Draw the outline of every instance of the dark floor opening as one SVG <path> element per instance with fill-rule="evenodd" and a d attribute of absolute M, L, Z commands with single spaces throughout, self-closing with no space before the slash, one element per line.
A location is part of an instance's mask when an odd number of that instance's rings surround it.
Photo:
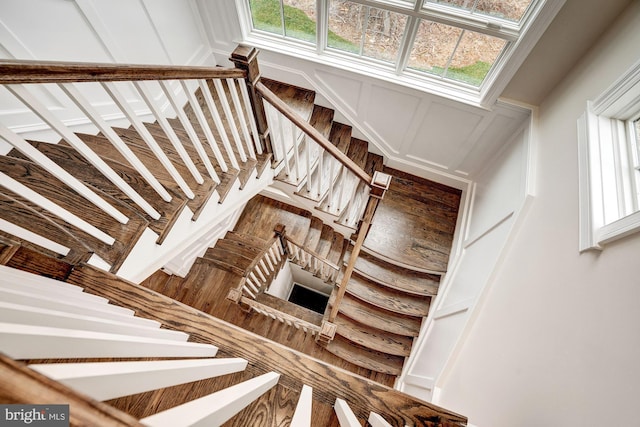
<path fill-rule="evenodd" d="M 289 297 L 288 301 L 298 305 L 314 311 L 318 313 L 323 314 L 328 303 L 329 297 L 325 295 L 294 283 L 291 293 Z"/>

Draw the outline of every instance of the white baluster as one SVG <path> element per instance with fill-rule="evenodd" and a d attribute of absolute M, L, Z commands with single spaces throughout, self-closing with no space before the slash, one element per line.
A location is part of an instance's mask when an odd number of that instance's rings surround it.
<path fill-rule="evenodd" d="M 144 424 L 151 427 L 200 426 L 218 426 L 227 421 L 267 391 L 276 385 L 279 379 L 279 374 L 271 372 L 209 395 L 170 409 L 140 420 Z"/>
<path fill-rule="evenodd" d="M 0 351 L 15 359 L 64 358 L 90 358 L 147 357 L 214 357 L 217 351 L 216 347 L 208 344 L 204 344 L 142 337 L 137 336 L 94 332 L 78 330 L 13 324 L 7 323 L 0 323 Z"/>
<path fill-rule="evenodd" d="M 376 413 L 372 412 L 371 412 L 369 416 L 368 421 L 371 426 L 372 427 L 392 427 L 383 417 Z"/>
<path fill-rule="evenodd" d="M 255 159 L 255 155 L 251 156 L 252 151 L 252 144 L 248 128 L 245 117 L 244 110 L 240 102 L 237 91 L 237 87 L 234 79 L 228 78 L 226 80 L 229 91 L 231 95 L 234 107 L 236 111 L 245 142 L 251 158 Z M 244 161 L 246 161 L 246 155 L 243 149 L 240 156 L 244 156 Z"/>
<path fill-rule="evenodd" d="M 283 118 L 279 111 L 274 109 L 276 116 L 277 127 L 279 132 L 278 136 L 278 140 L 280 145 L 280 149 L 282 152 L 282 161 L 284 162 L 286 175 L 288 177 L 290 176 L 291 172 L 289 161 L 287 154 L 288 154 L 288 150 L 285 139 L 284 127 L 283 122 Z"/>
<path fill-rule="evenodd" d="M 228 168 L 226 163 L 208 123 L 196 96 L 189 88 L 185 80 L 180 80 L 183 90 L 186 94 L 189 102 L 204 133 L 208 143 L 211 148 L 212 149 L 217 162 L 223 171 L 227 172 Z"/>
<path fill-rule="evenodd" d="M 122 307 L 109 304 L 97 303 L 90 300 L 86 300 L 74 298 L 57 296 L 42 295 L 27 291 L 20 291 L 4 288 L 0 288 L 0 295 L 4 302 L 60 311 L 82 315 L 85 315 L 120 321 L 125 321 L 134 315 L 133 311 Z"/>
<path fill-rule="evenodd" d="M 171 200 L 171 196 L 162 185 L 116 133 L 113 129 L 100 115 L 74 85 L 70 83 L 59 84 L 59 86 L 96 126 L 100 131 L 120 153 L 160 196 L 167 202 Z M 144 209 L 146 213 L 156 220 L 161 215 L 143 199 L 139 196 L 133 201 Z"/>
<path fill-rule="evenodd" d="M 317 194 L 316 198 L 320 196 L 322 191 L 324 168 L 324 149 L 320 149 L 317 171 L 318 182 L 317 189 Z"/>
<path fill-rule="evenodd" d="M 347 168 L 343 166 L 341 167 L 342 171 L 342 177 L 340 181 L 340 186 L 339 191 L 338 202 L 336 208 L 336 212 L 340 212 L 342 205 L 343 196 L 345 187 L 347 186 Z"/>
<path fill-rule="evenodd" d="M 157 104 L 147 86 L 142 82 L 133 81 L 133 83 L 136 88 L 153 114 L 156 120 L 164 132 L 183 162 L 198 184 L 202 184 L 204 181 L 192 160 L 189 156 L 177 135 L 165 117 L 161 109 Z"/>
<path fill-rule="evenodd" d="M 162 80 L 158 82 L 168 100 L 187 134 L 192 144 L 205 167 L 209 175 L 216 183 L 220 183 L 220 180 L 212 165 L 208 155 L 199 139 L 197 134 L 190 121 L 176 99 L 175 95 L 167 80 Z"/>
<path fill-rule="evenodd" d="M 155 156 L 183 192 L 188 199 L 193 199 L 195 196 L 193 192 L 162 149 L 155 140 L 144 124 L 133 109 L 129 105 L 126 99 L 117 88 L 115 84 L 111 82 L 101 82 L 102 86 L 118 106 Z"/>
<path fill-rule="evenodd" d="M 220 99 L 224 114 L 226 118 L 229 125 L 236 148 L 238 151 L 240 158 L 242 162 L 246 162 L 246 158 L 240 137 L 234 117 L 230 108 L 230 105 L 221 81 L 218 79 L 214 79 L 213 81 L 215 89 L 219 99 Z"/>
<path fill-rule="evenodd" d="M 277 265 L 278 260 L 275 254 L 276 251 L 275 250 L 273 246 L 271 246 L 268 250 L 267 252 L 274 265 Z"/>
<path fill-rule="evenodd" d="M 7 302 L 0 302 L 0 322 L 68 329 L 81 329 L 87 331 L 110 333 L 180 341 L 188 340 L 188 335 L 182 332 L 161 328 L 159 323 L 155 324 L 147 319 L 132 316 L 118 320 L 106 319 L 94 316 L 74 314 L 46 308 L 40 308 L 22 304 L 15 304 Z"/>
<path fill-rule="evenodd" d="M 38 242 L 38 245 L 55 253 L 64 256 L 68 255 L 70 251 L 70 248 L 39 235 L 38 234 L 0 218 L 0 230 L 10 234 L 18 238 L 31 242 Z"/>
<path fill-rule="evenodd" d="M 69 292 L 73 292 L 85 295 L 92 298 L 106 300 L 105 298 L 89 294 L 83 294 L 83 288 L 75 285 L 25 271 L 9 267 L 4 265 L 0 265 L 0 282 L 5 282 L 18 281 L 22 284 L 30 284 L 35 286 L 50 287 L 54 287 Z"/>
<path fill-rule="evenodd" d="M 272 272 L 275 271 L 274 265 L 273 264 L 269 256 L 268 255 L 268 251 L 263 257 L 262 259 L 266 262 L 269 267 L 269 268 Z"/>
<path fill-rule="evenodd" d="M 245 109 L 249 118 L 254 143 L 255 151 L 259 154 L 263 153 L 262 147 L 260 141 L 252 106 L 249 98 L 248 91 L 246 87 L 244 79 L 239 79 L 239 84 Z M 250 149 L 249 152 L 251 157 L 255 159 L 254 149 Z"/>
<path fill-rule="evenodd" d="M 334 409 L 338 418 L 339 423 L 341 427 L 361 427 L 361 424 L 344 399 L 337 398 L 334 405 Z"/>
<path fill-rule="evenodd" d="M 239 166 L 224 125 L 222 122 L 220 115 L 207 83 L 205 80 L 198 80 L 198 83 L 210 113 L 211 113 L 215 125 L 222 140 L 226 152 L 230 160 L 232 167 L 239 170 Z M 228 169 L 226 163 L 222 169 L 226 172 Z"/>
<path fill-rule="evenodd" d="M 246 286 L 243 286 L 243 290 L 253 299 L 257 298 L 256 297 L 256 294 L 252 291 L 250 290 L 248 286 L 244 285 Z"/>
<path fill-rule="evenodd" d="M 296 407 L 296 411 L 293 415 L 289 427 L 309 427 L 311 424 L 311 403 L 313 399 L 313 389 L 307 385 L 303 385 L 300 393 L 300 397 L 298 400 L 298 404 Z"/>
<path fill-rule="evenodd" d="M 296 133 L 296 126 L 290 119 L 289 121 L 290 125 L 290 129 L 294 154 L 293 158 L 294 160 L 294 168 L 296 176 L 296 184 L 300 182 L 301 177 L 300 176 L 300 169 L 299 148 L 298 139 Z"/>
<path fill-rule="evenodd" d="M 262 284 L 262 283 L 266 283 L 266 280 L 263 280 L 262 282 L 258 279 L 253 271 L 252 270 L 249 274 L 249 276 L 258 286 L 258 288 L 260 288 Z"/>
<path fill-rule="evenodd" d="M 68 223 L 93 236 L 107 245 L 114 245 L 115 239 L 67 210 L 46 198 L 0 171 L 0 185 L 17 194 L 57 216 Z"/>
<path fill-rule="evenodd" d="M 2 125 L 0 125 L 0 137 L 37 164 L 45 169 L 54 176 L 77 192 L 83 197 L 98 207 L 121 223 L 125 224 L 129 221 L 127 217 L 108 203 L 85 185 L 62 168 L 23 139 Z"/>
<path fill-rule="evenodd" d="M 307 192 L 311 192 L 312 189 L 311 184 L 311 152 L 312 144 L 316 144 L 314 143 L 309 136 L 305 137 L 306 149 L 306 186 Z"/>
<path fill-rule="evenodd" d="M 69 129 L 57 118 L 22 85 L 5 85 L 6 88 L 18 98 L 39 117 L 64 139 L 90 163 L 132 200 L 141 199 L 137 192 L 132 188 L 115 172 L 94 152 L 76 135 Z M 100 207 L 120 222 L 124 224 L 128 221 L 125 216 L 107 204 L 110 209 L 100 206 Z"/>
<path fill-rule="evenodd" d="M 334 193 L 334 189 L 337 180 L 333 178 L 337 175 L 335 171 L 337 162 L 334 157 L 330 161 L 330 172 L 328 186 L 329 186 L 328 191 L 328 199 L 327 208 L 330 209 L 332 205 L 333 201 Z"/>
<path fill-rule="evenodd" d="M 246 278 L 246 284 L 249 288 L 254 294 L 258 294 L 260 286 L 255 284 L 254 285 L 253 279 L 249 278 Z"/>
<path fill-rule="evenodd" d="M 247 367 L 247 361 L 239 358 L 227 359 L 206 359 L 118 362 L 43 364 L 29 365 L 29 368 L 34 370 L 66 385 L 97 400 L 102 401 L 205 379 L 242 371 Z"/>
<path fill-rule="evenodd" d="M 13 280 L 6 280 L 3 277 L 0 281 L 0 289 L 20 292 L 33 293 L 43 297 L 48 297 L 58 299 L 62 301 L 75 302 L 79 304 L 88 304 L 100 306 L 108 304 L 108 300 L 91 294 L 87 294 L 73 290 L 70 291 L 62 287 L 38 284 Z"/>
<path fill-rule="evenodd" d="M 254 268 L 254 272 L 260 277 L 263 282 L 266 282 L 267 280 L 261 269 L 259 267 L 261 266 L 257 265 Z"/>

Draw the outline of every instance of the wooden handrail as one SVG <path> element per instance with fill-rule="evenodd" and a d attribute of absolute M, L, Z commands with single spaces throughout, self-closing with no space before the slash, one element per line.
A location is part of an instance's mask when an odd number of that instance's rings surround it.
<path fill-rule="evenodd" d="M 327 151 L 343 165 L 353 173 L 368 186 L 372 187 L 372 177 L 362 169 L 352 160 L 327 139 L 318 131 L 300 116 L 262 83 L 259 81 L 256 85 L 256 89 L 264 99 L 291 121 L 308 136 L 321 146 Z"/>
<path fill-rule="evenodd" d="M 42 61 L 2 60 L 0 64 L 0 84 L 55 83 L 83 82 L 118 81 L 190 79 L 229 78 L 246 78 L 246 72 L 240 69 L 215 67 L 160 65 L 92 63 Z"/>

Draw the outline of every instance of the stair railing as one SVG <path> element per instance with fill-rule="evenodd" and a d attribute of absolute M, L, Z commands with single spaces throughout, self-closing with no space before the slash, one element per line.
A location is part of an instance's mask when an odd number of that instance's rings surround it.
<path fill-rule="evenodd" d="M 265 249 L 259 254 L 247 268 L 238 286 L 229 290 L 227 298 L 228 299 L 249 308 L 244 303 L 249 300 L 255 300 L 257 296 L 266 291 L 286 262 L 286 253 L 277 231 L 269 242 Z"/>
<path fill-rule="evenodd" d="M 290 261 L 294 262 L 301 267 L 322 280 L 330 283 L 335 284 L 337 278 L 341 267 L 322 257 L 321 255 L 299 243 L 294 241 L 290 236 L 284 234 L 283 238 L 287 247 Z"/>
<path fill-rule="evenodd" d="M 183 332 L 162 328 L 160 322 L 135 316 L 133 310 L 112 304 L 105 298 L 84 292 L 80 287 L 0 265 L 0 292 L 3 296 L 0 306 L 0 375 L 3 380 L 0 386 L 0 401 L 27 404 L 68 404 L 70 409 L 63 415 L 70 425 L 185 426 L 200 422 L 209 425 L 221 425 L 278 383 L 281 374 L 270 372 L 214 393 L 181 404 L 138 420 L 101 402 L 108 400 L 244 371 L 249 363 L 243 358 L 214 358 L 219 348 L 209 343 L 187 342 L 189 335 Z M 92 363 L 88 358 L 132 358 L 141 360 Z M 55 363 L 21 365 L 16 360 L 57 359 Z M 47 412 L 54 414 L 57 409 L 47 408 Z M 162 359 L 148 361 L 142 358 Z"/>
<path fill-rule="evenodd" d="M 335 212 L 349 212 L 351 222 L 355 225 L 357 237 L 334 301 L 332 308 L 324 323 L 325 329 L 318 339 L 325 342 L 332 340 L 336 328 L 334 323 L 343 297 L 378 204 L 383 197 L 391 182 L 391 176 L 377 171 L 372 177 L 264 85 L 260 80 L 261 76 L 257 59 L 258 51 L 250 46 L 239 45 L 232 54 L 230 59 L 236 67 L 247 72 L 247 85 L 261 140 L 269 146 L 276 161 L 282 161 L 287 174 L 295 173 L 296 179 L 306 176 L 306 187 L 309 194 L 316 190 L 318 200 L 326 200 L 326 204 L 332 206 Z M 309 156 L 304 164 L 299 160 L 300 144 L 303 140 L 309 144 L 313 143 L 317 145 L 305 150 L 308 156 L 315 150 L 319 152 L 317 162 L 312 162 Z M 319 174 L 319 184 L 315 190 L 310 188 L 311 174 Z M 368 197 L 356 197 L 356 191 L 360 185 L 368 189 Z M 269 122 L 270 113 L 276 112 L 275 119 L 277 126 Z M 355 206 L 350 203 L 359 201 L 359 205 Z M 293 161 L 293 170 L 289 165 Z M 330 171 L 325 178 L 326 170 Z M 301 134 L 305 138 L 297 138 Z"/>
<path fill-rule="evenodd" d="M 454 427 L 465 426 L 465 418 L 319 361 L 238 329 L 233 326 L 140 286 L 124 282 L 107 273 L 83 265 L 73 271 L 67 283 L 0 265 L 0 289 L 5 295 L 0 304 L 0 401 L 26 405 L 47 405 L 47 414 L 63 414 L 70 425 L 115 426 L 161 426 L 222 425 L 259 398 L 280 382 L 302 389 L 290 425 L 296 427 L 311 427 L 314 401 L 335 402 L 334 408 L 341 425 L 357 426 L 366 418 L 372 426 L 420 425 L 429 419 L 429 424 Z M 161 393 L 163 406 L 178 405 L 137 419 L 104 401 L 165 388 Z M 242 372 L 245 377 L 249 364 L 257 373 L 252 378 L 194 400 L 172 387 L 185 384 L 197 394 L 204 389 L 190 386 L 192 382 Z M 93 358 L 130 358 L 147 360 L 92 362 Z M 41 359 L 46 363 L 24 364 L 30 359 Z M 218 348 L 229 357 L 215 358 Z M 68 405 L 68 413 L 63 409 L 52 405 Z M 197 342 L 187 341 L 192 336 Z"/>
<path fill-rule="evenodd" d="M 149 221 L 160 219 L 160 209 L 140 194 L 135 185 L 113 169 L 84 137 L 73 132 L 63 118 L 53 113 L 48 104 L 53 95 L 70 101 L 69 106 L 77 107 L 83 117 L 73 117 L 72 124 L 85 123 L 103 135 L 112 147 L 107 149 L 117 161 L 131 167 L 162 201 L 169 202 L 173 196 L 166 183 L 170 180 L 183 197 L 193 200 L 195 187 L 209 180 L 217 184 L 221 182 L 219 175 L 263 153 L 245 79 L 247 74 L 243 70 L 212 67 L 196 67 L 43 62 L 1 60 L 0 65 L 0 83 L 12 97 L 5 99 L 39 120 L 38 129 L 52 132 L 67 145 L 73 148 L 89 167 L 98 171 L 129 199 Z M 121 224 L 125 224 L 131 219 L 100 193 L 54 161 L 10 128 L 10 123 L 0 123 L 0 138 L 59 182 L 61 186 L 67 186 Z M 73 213 L 23 183 L 14 175 L 0 170 L 0 182 L 8 199 L 24 208 L 25 203 L 32 209 L 41 210 L 96 238 L 105 245 L 113 245 L 116 239 L 85 218 Z M 109 116 L 133 126 L 143 142 L 138 142 L 151 152 L 164 169 L 162 173 L 150 170 L 148 164 L 135 153 L 126 137 L 115 131 L 105 119 L 104 104 L 110 105 Z M 141 111 L 159 124 L 168 142 L 163 148 L 157 133 L 151 131 L 140 117 Z M 27 235 L 32 231 L 29 224 L 21 223 L 18 214 L 3 219 L 3 229 L 9 225 Z M 63 241 L 51 246 L 64 256 L 70 251 Z M 176 120 L 166 119 L 173 114 Z M 163 182 L 159 176 L 169 177 Z"/>

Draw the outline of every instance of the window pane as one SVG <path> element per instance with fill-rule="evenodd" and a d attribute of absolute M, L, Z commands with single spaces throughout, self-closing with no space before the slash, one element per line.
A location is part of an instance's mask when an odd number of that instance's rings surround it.
<path fill-rule="evenodd" d="M 372 58 L 392 62 L 396 60 L 406 23 L 406 16 L 377 8 L 365 6 L 348 1 L 332 0 L 329 12 L 329 19 L 328 46 L 334 48 Z"/>
<path fill-rule="evenodd" d="M 464 32 L 444 77 L 478 86 L 482 83 L 489 70 L 500 54 L 506 45 L 506 41 L 495 37 L 469 31 Z"/>
<path fill-rule="evenodd" d="M 260 30 L 282 35 L 282 24 L 279 0 L 251 0 L 250 3 L 253 25 L 254 28 Z"/>
<path fill-rule="evenodd" d="M 285 29 L 285 35 L 297 39 L 315 43 L 316 39 L 316 23 L 315 12 L 316 14 L 315 0 L 283 0 L 284 7 Z"/>
<path fill-rule="evenodd" d="M 460 37 L 462 30 L 459 28 L 424 20 L 420 24 L 418 30 L 411 52 L 408 64 L 409 68 L 438 75 L 442 75 Z"/>
<path fill-rule="evenodd" d="M 389 62 L 395 62 L 400 46 L 406 24 L 407 16 L 377 8 L 369 7 L 367 25 L 365 36 L 363 55 L 369 57 Z"/>
<path fill-rule="evenodd" d="M 533 0 L 477 0 L 475 11 L 486 15 L 494 16 L 516 22 L 520 21 L 526 10 Z"/>
<path fill-rule="evenodd" d="M 493 16 L 518 23 L 533 0 L 427 0 L 427 2 L 441 4 L 456 7 L 472 13 Z"/>
<path fill-rule="evenodd" d="M 327 46 L 353 53 L 360 54 L 360 49 L 362 38 L 365 7 L 359 4 L 346 1 L 337 0 L 333 0 L 330 4 L 327 42 Z"/>

